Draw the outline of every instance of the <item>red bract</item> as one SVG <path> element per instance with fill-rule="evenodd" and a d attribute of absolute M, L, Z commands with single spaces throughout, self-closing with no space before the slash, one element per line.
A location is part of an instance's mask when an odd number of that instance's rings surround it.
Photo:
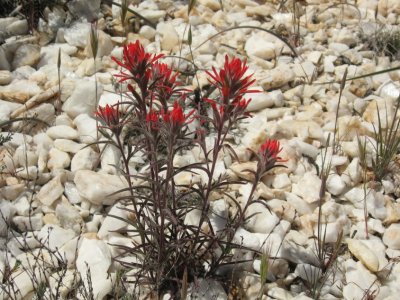
<path fill-rule="evenodd" d="M 267 158 L 268 159 L 272 159 L 278 162 L 280 161 L 284 161 L 277 155 L 282 151 L 282 148 L 280 148 L 280 144 L 279 141 L 275 140 L 266 140 L 260 147 L 259 151 L 263 157 Z"/>
<path fill-rule="evenodd" d="M 239 99 L 241 100 L 237 99 L 239 100 L 233 102 L 232 104 L 238 108 L 239 110 L 243 110 L 244 111 L 247 107 L 251 100 L 252 99 Z"/>
<path fill-rule="evenodd" d="M 244 94 L 246 93 L 257 92 L 247 88 L 256 81 L 251 79 L 253 75 L 246 76 L 244 75 L 248 69 L 248 66 L 246 65 L 246 61 L 242 62 L 239 58 L 233 58 L 229 61 L 228 57 L 226 54 L 225 59 L 224 67 L 218 73 L 214 67 L 212 69 L 213 72 L 206 72 L 212 79 L 210 83 L 215 86 L 219 89 L 222 95 L 223 99 L 223 104 L 228 105 L 230 99 L 241 99 Z"/>
<path fill-rule="evenodd" d="M 171 98 L 173 94 L 177 92 L 176 88 L 179 84 L 177 80 L 178 73 L 174 73 L 172 69 L 168 65 L 164 63 L 155 62 L 152 68 L 152 78 L 154 86 L 154 93 L 158 100 L 163 104 L 163 108 L 166 109 L 167 107 L 167 101 Z"/>
<path fill-rule="evenodd" d="M 130 43 L 129 45 L 124 45 L 123 53 L 123 57 L 122 61 L 120 61 L 114 57 L 111 58 L 120 66 L 125 69 L 129 71 L 130 75 L 124 72 L 116 76 L 121 78 L 121 82 L 127 80 L 132 79 L 136 81 L 141 80 L 145 80 L 148 82 L 151 76 L 151 71 L 149 67 L 160 58 L 164 55 L 157 55 L 146 53 L 143 47 L 138 40 L 134 43 Z"/>
<path fill-rule="evenodd" d="M 96 110 L 95 114 L 99 119 L 101 123 L 103 123 L 104 127 L 106 127 L 116 134 L 120 134 L 122 126 L 120 120 L 119 103 L 113 106 L 108 105 L 108 104 L 104 107 L 99 106 L 97 112 Z"/>
<path fill-rule="evenodd" d="M 160 117 L 160 113 L 156 111 L 150 110 L 151 111 L 147 113 L 146 118 L 146 122 L 149 127 L 154 130 L 158 129 L 158 122 Z"/>
<path fill-rule="evenodd" d="M 114 107 L 110 106 L 108 104 L 104 107 L 99 106 L 98 109 L 95 113 L 96 116 L 107 126 L 111 128 L 111 127 L 119 125 L 120 121 L 119 119 L 120 115 L 119 110 L 119 104 Z"/>
<path fill-rule="evenodd" d="M 163 118 L 166 123 L 169 123 L 173 125 L 183 125 L 187 122 L 189 117 L 194 113 L 194 110 L 185 116 L 185 115 L 182 108 L 178 103 L 176 100 L 171 111 L 163 112 L 162 115 Z"/>
<path fill-rule="evenodd" d="M 287 160 L 283 160 L 279 155 L 279 153 L 283 150 L 281 149 L 279 141 L 275 140 L 266 140 L 260 147 L 259 152 L 260 156 L 259 157 L 259 170 L 263 173 L 275 167 L 277 162 L 284 162 Z"/>

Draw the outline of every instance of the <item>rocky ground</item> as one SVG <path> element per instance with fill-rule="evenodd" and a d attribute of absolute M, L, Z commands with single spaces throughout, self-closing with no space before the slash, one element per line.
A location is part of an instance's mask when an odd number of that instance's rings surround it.
<path fill-rule="evenodd" d="M 56 5 L 44 10 L 35 33 L 30 35 L 30 23 L 19 15 L 0 18 L 0 135 L 4 140 L 0 149 L 0 209 L 3 217 L 0 221 L 0 278 L 3 283 L 0 299 L 30 299 L 33 295 L 32 273 L 42 282 L 41 275 L 31 271 L 34 264 L 56 264 L 49 252 L 41 252 L 41 260 L 37 260 L 40 241 L 60 257 L 67 258 L 67 265 L 48 275 L 49 285 L 44 293 L 50 299 L 61 277 L 64 284 L 60 296 L 64 299 L 75 287 L 77 271 L 84 282 L 91 281 L 95 299 L 105 299 L 114 289 L 118 266 L 112 259 L 117 251 L 110 244 L 130 242 L 116 232 L 128 224 L 108 216 L 107 212 L 127 219 L 126 211 L 118 209 L 110 193 L 125 187 L 115 167 L 121 162 L 118 152 L 112 148 L 86 147 L 99 139 L 93 114 L 97 105 L 113 104 L 120 100 L 117 81 L 112 77 L 120 70 L 111 56 L 121 59 L 123 43 L 139 39 L 148 51 L 191 59 L 188 41 L 188 23 L 191 27 L 194 62 L 198 69 L 196 80 L 189 76 L 187 86 L 192 89 L 209 84 L 204 70 L 222 66 L 225 54 L 246 58 L 261 93 L 251 95 L 252 101 L 248 108 L 253 117 L 240 124 L 232 142 L 242 162 L 234 164 L 228 159 L 218 165 L 218 172 L 238 178 L 248 176 L 249 160 L 248 148 L 256 150 L 266 138 L 277 138 L 282 145 L 286 168 L 277 168 L 258 185 L 257 196 L 265 200 L 269 208 L 255 205 L 252 212 L 258 212 L 246 226 L 235 233 L 244 246 L 269 253 L 268 282 L 262 287 L 259 276 L 261 262 L 259 257 L 245 267 L 240 277 L 243 292 L 238 299 L 256 299 L 263 288 L 263 299 L 317 299 L 316 291 L 320 290 L 320 299 L 397 299 L 400 292 L 400 174 L 399 156 L 393 158 L 381 181 L 374 180 L 376 131 L 379 125 L 384 129 L 399 118 L 395 106 L 400 93 L 400 2 L 393 0 L 365 0 L 342 2 L 310 0 L 304 1 L 198 0 L 188 17 L 188 1 L 148 0 L 129 6 L 148 21 L 127 13 L 128 25 L 122 26 L 119 6 L 95 1 L 73 0 L 64 6 Z M 233 291 L 224 291 L 218 282 L 209 280 L 201 282 L 196 299 L 226 299 Z M 335 263 L 329 271 L 319 268 L 317 245 L 318 219 L 324 234 L 328 257 L 334 257 Z M 93 59 L 89 40 L 91 22 L 97 19 L 98 47 L 97 59 Z M 170 56 L 164 59 L 183 72 L 193 71 L 193 64 Z M 383 45 L 380 37 L 398 30 L 397 48 Z M 176 165 L 195 160 L 194 153 L 189 151 L 176 160 Z M 347 79 L 387 69 L 395 70 L 341 83 L 346 73 Z M 245 199 L 250 189 L 246 185 L 236 188 L 240 199 Z M 229 203 L 222 199 L 213 203 L 228 213 Z M 19 295 L 7 298 L 5 291 L 10 291 L 10 282 Z M 322 174 L 328 175 L 321 199 Z M 365 154 L 359 148 L 359 141 L 365 141 Z M 244 27 L 227 31 L 214 37 L 217 33 L 237 26 Z M 288 41 L 292 48 L 270 32 Z M 142 167 L 138 157 L 134 167 Z M 336 130 L 335 146 L 331 141 Z"/>

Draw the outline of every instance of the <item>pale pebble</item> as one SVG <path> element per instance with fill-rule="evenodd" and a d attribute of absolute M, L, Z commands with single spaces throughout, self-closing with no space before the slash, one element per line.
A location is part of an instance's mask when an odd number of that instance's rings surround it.
<path fill-rule="evenodd" d="M 88 147 L 78 151 L 73 157 L 71 163 L 71 171 L 74 172 L 85 169 L 88 170 L 93 170 L 97 164 L 99 160 L 99 154 L 89 147 Z"/>
<path fill-rule="evenodd" d="M 60 169 L 64 169 L 70 166 L 70 160 L 71 162 L 70 156 L 66 152 L 58 150 L 57 148 L 52 148 L 49 152 L 49 158 L 47 162 L 47 167 L 51 170 Z"/>
<path fill-rule="evenodd" d="M 102 174 L 98 173 L 88 170 L 78 170 L 75 175 L 74 182 L 78 190 L 80 195 L 88 200 L 94 204 L 99 205 L 103 204 L 106 205 L 110 205 L 114 203 L 118 198 L 129 195 L 125 192 L 125 193 L 112 194 L 118 191 L 127 187 L 127 183 L 124 178 L 119 176 L 106 174 Z"/>
<path fill-rule="evenodd" d="M 54 140 L 57 139 L 63 139 L 74 140 L 78 139 L 79 136 L 77 130 L 65 125 L 57 125 L 59 126 L 54 126 L 49 128 L 46 132 L 47 135 Z"/>
<path fill-rule="evenodd" d="M 54 178 L 41 188 L 39 192 L 36 197 L 39 201 L 45 205 L 50 206 L 54 203 L 53 202 L 60 198 L 64 191 L 63 181 L 63 177 L 59 175 Z"/>

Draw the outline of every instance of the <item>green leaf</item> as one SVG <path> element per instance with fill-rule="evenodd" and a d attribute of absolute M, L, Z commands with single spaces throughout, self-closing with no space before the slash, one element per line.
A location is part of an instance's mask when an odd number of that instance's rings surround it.
<path fill-rule="evenodd" d="M 188 41 L 190 47 L 192 44 L 192 36 L 191 25 L 190 25 L 188 33 Z"/>
<path fill-rule="evenodd" d="M 189 1 L 188 10 L 188 14 L 189 16 L 193 8 L 197 1 L 198 0 L 191 0 Z"/>
<path fill-rule="evenodd" d="M 264 284 L 266 282 L 267 278 L 268 271 L 269 267 L 269 263 L 268 256 L 267 254 L 263 254 L 261 258 L 260 275 L 261 279 L 261 283 Z"/>

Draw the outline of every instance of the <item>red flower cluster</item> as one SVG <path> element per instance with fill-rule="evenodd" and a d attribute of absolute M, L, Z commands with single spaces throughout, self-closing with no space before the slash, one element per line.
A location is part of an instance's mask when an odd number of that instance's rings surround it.
<path fill-rule="evenodd" d="M 160 54 L 161 55 L 155 55 L 148 53 L 146 53 L 143 47 L 138 40 L 134 43 L 130 43 L 129 45 L 124 45 L 123 54 L 123 59 L 124 60 L 120 61 L 114 57 L 111 58 L 120 66 L 128 70 L 130 74 L 123 72 L 119 75 L 115 75 L 121 78 L 121 82 L 131 79 L 137 82 L 144 80 L 149 81 L 151 76 L 151 72 L 150 68 L 154 62 L 155 62 L 164 55 Z"/>
<path fill-rule="evenodd" d="M 104 126 L 109 128 L 112 132 L 118 133 L 121 127 L 120 118 L 119 103 L 113 106 L 108 105 L 108 104 L 104 107 L 99 106 L 97 112 L 96 110 L 95 114 L 104 125 Z"/>
<path fill-rule="evenodd" d="M 158 124 L 160 117 L 160 116 L 159 112 L 155 111 L 151 109 L 146 115 L 146 123 L 152 131 L 153 130 L 158 130 Z"/>
<path fill-rule="evenodd" d="M 152 79 L 154 83 L 154 94 L 159 101 L 163 104 L 164 109 L 168 108 L 167 107 L 167 102 L 176 91 L 176 88 L 178 85 L 177 79 L 178 73 L 174 72 L 167 64 L 163 63 L 155 62 L 152 67 Z"/>
<path fill-rule="evenodd" d="M 182 108 L 177 101 L 175 101 L 172 110 L 168 111 L 162 113 L 163 120 L 167 123 L 177 126 L 181 126 L 188 122 L 189 117 L 194 113 L 193 109 L 189 114 L 185 115 Z"/>
<path fill-rule="evenodd" d="M 260 146 L 259 150 L 260 158 L 259 163 L 261 163 L 260 168 L 262 169 L 262 173 L 263 173 L 275 167 L 277 162 L 283 162 L 287 161 L 283 159 L 279 156 L 279 153 L 283 150 L 281 149 L 279 141 L 275 140 L 267 140 Z"/>
<path fill-rule="evenodd" d="M 262 155 L 268 159 L 273 159 L 276 161 L 282 161 L 282 160 L 278 155 L 282 150 L 282 148 L 280 148 L 280 144 L 279 141 L 275 140 L 266 140 L 260 147 L 259 151 Z"/>
<path fill-rule="evenodd" d="M 206 72 L 212 79 L 210 83 L 219 89 L 222 95 L 222 102 L 225 106 L 229 104 L 229 100 L 233 100 L 233 102 L 237 102 L 241 100 L 244 94 L 247 93 L 255 92 L 257 91 L 247 89 L 256 81 L 251 79 L 253 75 L 244 76 L 248 68 L 246 61 L 242 62 L 239 58 L 233 58 L 229 61 L 228 57 L 226 54 L 225 59 L 224 67 L 218 73 L 214 67 L 212 68 L 213 72 Z"/>

